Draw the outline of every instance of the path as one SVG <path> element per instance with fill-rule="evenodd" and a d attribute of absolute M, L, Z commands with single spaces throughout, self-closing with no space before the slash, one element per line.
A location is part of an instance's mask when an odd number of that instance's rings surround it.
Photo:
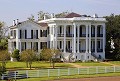
<path fill-rule="evenodd" d="M 73 63 L 67 63 L 69 64 L 76 68 L 82 68 L 87 66 L 83 66 Z"/>
<path fill-rule="evenodd" d="M 115 66 L 120 66 L 118 65 L 107 62 L 101 62 L 101 63 L 110 65 Z"/>
<path fill-rule="evenodd" d="M 74 79 L 69 79 L 57 80 L 51 80 L 54 81 L 120 81 L 120 76 L 115 76 L 117 77 L 102 77 L 90 78 L 86 78 Z"/>

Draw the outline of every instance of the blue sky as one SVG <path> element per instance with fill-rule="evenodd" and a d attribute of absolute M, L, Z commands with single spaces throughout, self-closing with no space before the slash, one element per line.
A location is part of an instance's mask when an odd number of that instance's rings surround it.
<path fill-rule="evenodd" d="M 18 20 L 22 21 L 26 20 L 29 16 L 30 17 L 31 14 L 35 15 L 36 19 L 37 17 L 37 13 L 42 10 L 43 11 L 51 13 L 59 13 L 65 11 L 75 12 L 80 14 L 84 14 L 91 15 L 91 16 L 96 13 L 99 15 L 97 16 L 103 16 L 110 15 L 112 13 L 116 14 L 120 14 L 120 0 L 0 0 L 0 21 L 4 21 L 8 26 L 12 25 L 12 21 L 15 19 L 20 19 Z"/>

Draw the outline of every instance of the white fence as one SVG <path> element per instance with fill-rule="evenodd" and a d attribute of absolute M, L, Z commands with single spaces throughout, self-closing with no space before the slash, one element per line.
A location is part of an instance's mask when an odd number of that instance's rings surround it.
<path fill-rule="evenodd" d="M 56 69 L 47 69 L 33 70 L 22 70 L 14 71 L 14 73 L 13 78 L 18 79 L 16 78 L 21 78 L 21 75 L 26 75 L 26 78 L 37 77 L 50 77 L 55 76 L 59 77 L 60 76 L 64 76 L 69 75 L 67 76 L 72 75 L 80 75 L 85 74 L 83 75 L 88 74 L 98 74 L 102 73 L 100 74 L 109 73 L 120 72 L 120 66 L 105 66 L 107 67 L 103 66 L 98 66 L 94 67 L 82 68 L 70 68 Z M 2 80 L 5 75 L 4 73 L 2 77 Z M 9 72 L 5 73 L 8 74 L 9 74 Z"/>

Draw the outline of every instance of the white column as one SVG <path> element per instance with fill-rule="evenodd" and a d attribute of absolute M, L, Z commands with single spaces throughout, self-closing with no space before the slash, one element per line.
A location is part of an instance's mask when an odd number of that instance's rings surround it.
<path fill-rule="evenodd" d="M 19 42 L 19 46 L 20 46 L 19 50 L 21 53 L 21 42 Z"/>
<path fill-rule="evenodd" d="M 66 25 L 64 25 L 64 54 L 66 51 Z"/>
<path fill-rule="evenodd" d="M 79 31 L 80 33 L 79 28 L 80 25 L 78 25 L 77 28 L 77 35 L 78 33 L 77 37 L 78 35 L 77 40 L 77 53 L 79 53 Z"/>
<path fill-rule="evenodd" d="M 40 52 L 40 42 L 38 42 L 38 52 Z"/>
<path fill-rule="evenodd" d="M 103 26 L 103 53 L 105 53 L 105 38 L 106 40 L 105 35 L 105 23 Z"/>
<path fill-rule="evenodd" d="M 95 55 L 97 52 L 97 25 L 95 25 Z"/>
<path fill-rule="evenodd" d="M 74 47 L 73 45 L 74 49 L 73 52 L 76 53 L 76 25 L 77 24 L 73 23 L 74 29 Z"/>
<path fill-rule="evenodd" d="M 54 26 L 52 26 L 53 36 L 53 48 L 55 48 L 55 38 L 54 33 L 55 35 Z"/>
<path fill-rule="evenodd" d="M 89 26 L 89 53 L 91 53 L 91 23 Z"/>
<path fill-rule="evenodd" d="M 57 49 L 57 26 L 55 26 L 55 49 Z"/>
<path fill-rule="evenodd" d="M 40 29 L 38 29 L 38 38 L 40 38 Z"/>
<path fill-rule="evenodd" d="M 86 53 L 88 53 L 88 25 L 86 25 Z"/>
<path fill-rule="evenodd" d="M 74 52 L 74 36 L 73 38 L 74 34 L 74 29 L 72 25 L 72 45 L 71 43 L 72 47 L 71 45 L 72 49 L 72 52 Z"/>

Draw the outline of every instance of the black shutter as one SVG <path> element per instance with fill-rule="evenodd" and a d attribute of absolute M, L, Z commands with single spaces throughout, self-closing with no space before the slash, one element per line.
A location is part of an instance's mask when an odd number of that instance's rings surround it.
<path fill-rule="evenodd" d="M 25 30 L 25 39 L 27 39 L 27 30 Z"/>
<path fill-rule="evenodd" d="M 25 43 L 25 50 L 26 48 L 26 41 Z"/>
<path fill-rule="evenodd" d="M 60 35 L 62 32 L 62 27 L 60 25 Z"/>
<path fill-rule="evenodd" d="M 20 30 L 20 38 L 21 40 L 21 36 L 22 30 Z"/>
<path fill-rule="evenodd" d="M 31 39 L 33 39 L 33 30 L 31 30 Z"/>
<path fill-rule="evenodd" d="M 32 48 L 32 41 L 31 43 L 31 50 Z"/>
<path fill-rule="evenodd" d="M 47 34 L 49 35 L 49 26 L 47 30 L 48 32 Z"/>
<path fill-rule="evenodd" d="M 40 37 L 42 37 L 42 30 L 40 30 Z"/>
<path fill-rule="evenodd" d="M 38 39 L 38 30 L 36 30 L 36 39 Z"/>

